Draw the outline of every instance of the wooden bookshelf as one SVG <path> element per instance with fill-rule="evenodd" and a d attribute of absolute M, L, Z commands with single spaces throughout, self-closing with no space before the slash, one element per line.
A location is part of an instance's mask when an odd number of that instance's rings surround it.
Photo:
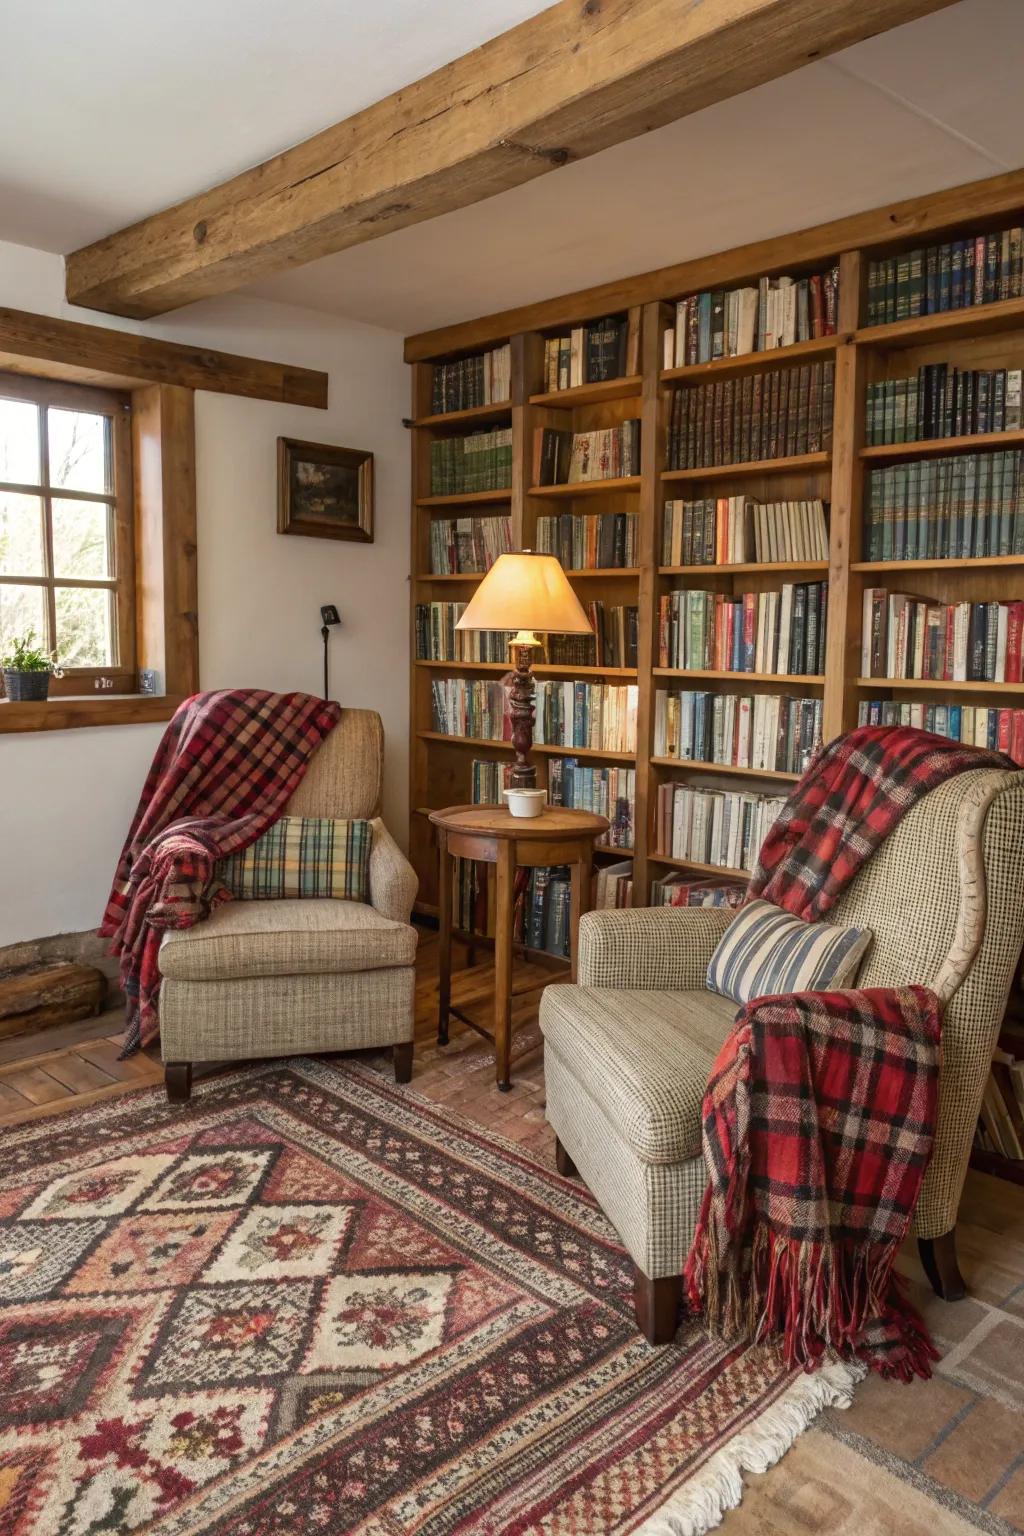
<path fill-rule="evenodd" d="M 635 846 L 600 849 L 600 857 L 631 860 L 634 905 L 648 904 L 652 879 L 672 870 L 744 881 L 748 872 L 660 855 L 654 842 L 657 788 L 668 781 L 783 795 L 798 775 L 653 755 L 656 694 L 663 689 L 751 695 L 778 693 L 821 700 L 824 740 L 856 725 L 860 706 L 876 699 L 923 709 L 942 703 L 1024 709 L 1024 685 L 864 678 L 861 663 L 862 597 L 867 586 L 922 594 L 936 603 L 1024 598 L 1024 556 L 868 561 L 863 533 L 867 478 L 873 468 L 958 455 L 1024 448 L 1024 430 L 869 447 L 864 427 L 867 385 L 910 376 L 931 362 L 972 369 L 1024 368 L 1024 297 L 881 325 L 866 325 L 868 262 L 917 244 L 937 244 L 979 227 L 1024 223 L 1024 174 L 1017 173 L 1012 207 L 1006 178 L 827 225 L 451 327 L 406 342 L 413 375 L 412 599 L 468 598 L 479 576 L 434 577 L 429 571 L 429 523 L 434 514 L 511 516 L 514 548 L 535 548 L 537 518 L 565 511 L 634 513 L 638 518 L 637 563 L 632 567 L 567 572 L 582 600 L 637 604 L 639 623 L 638 669 L 538 666 L 537 675 L 637 683 L 638 745 L 635 755 L 539 746 L 534 754 L 542 786 L 557 756 L 636 768 Z M 658 601 L 674 589 L 697 588 L 736 595 L 828 579 L 829 589 L 824 673 L 807 675 L 676 670 L 658 666 Z M 679 388 L 734 380 L 779 369 L 794 370 L 829 359 L 835 363 L 830 451 L 697 468 L 669 469 L 667 437 L 673 395 Z M 756 285 L 760 276 L 821 272 L 837 263 L 841 272 L 835 334 L 748 355 L 665 369 L 662 335 L 674 326 L 675 300 L 693 292 Z M 829 506 L 829 560 L 670 566 L 661 563 L 664 501 L 747 495 L 759 501 L 822 500 Z M 429 662 L 412 667 L 411 804 L 433 808 L 469 799 L 469 757 L 505 757 L 510 744 L 448 738 L 432 729 L 430 683 L 437 676 L 500 676 L 501 664 Z M 627 478 L 553 487 L 533 484 L 533 432 L 542 426 L 590 432 L 635 417 L 641 420 L 641 473 Z M 625 377 L 553 392 L 545 388 L 544 338 L 605 314 L 637 312 L 640 305 L 639 366 Z M 430 496 L 429 445 L 436 435 L 509 421 L 514 444 L 510 488 L 464 497 Z M 432 365 L 510 339 L 513 387 L 508 405 L 437 418 L 428 412 Z M 436 857 L 425 818 L 415 814 L 410 841 L 425 910 L 436 909 Z"/>

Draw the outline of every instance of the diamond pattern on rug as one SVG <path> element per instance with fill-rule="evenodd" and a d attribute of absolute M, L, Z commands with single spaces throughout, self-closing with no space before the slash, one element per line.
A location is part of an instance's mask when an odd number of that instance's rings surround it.
<path fill-rule="evenodd" d="M 210 1282 L 248 1277 L 264 1279 L 327 1275 L 333 1269 L 340 1247 L 352 1220 L 353 1210 L 348 1206 L 305 1205 L 260 1205 L 249 1211 L 237 1227 L 216 1261 L 206 1272 L 205 1279 Z"/>
<path fill-rule="evenodd" d="M 81 1256 L 106 1229 L 102 1220 L 83 1220 L 54 1227 L 48 1222 L 20 1222 L 0 1227 L 0 1303 L 43 1298 L 73 1271 Z"/>
<path fill-rule="evenodd" d="M 303 1371 L 346 1368 L 384 1370 L 408 1364 L 440 1344 L 444 1336 L 446 1302 L 453 1283 L 452 1276 L 444 1272 L 394 1275 L 354 1275 L 337 1277 L 326 1286 L 313 1338 L 302 1367 Z"/>
<path fill-rule="evenodd" d="M 127 1211 L 140 1195 L 146 1191 L 174 1160 L 170 1154 L 124 1157 L 66 1174 L 42 1191 L 22 1215 L 22 1219 L 84 1219 L 117 1215 Z"/>
<path fill-rule="evenodd" d="M 250 1198 L 273 1156 L 272 1151 L 226 1149 L 220 1152 L 192 1155 L 184 1158 L 161 1182 L 141 1207 L 147 1210 L 164 1210 L 209 1209 L 240 1206 Z"/>
<path fill-rule="evenodd" d="M 191 1387 L 264 1382 L 289 1371 L 303 1344 L 313 1298 L 312 1285 L 307 1281 L 257 1282 L 187 1289 L 162 1330 L 158 1343 L 143 1366 L 136 1391 L 151 1395 L 161 1387 Z"/>
<path fill-rule="evenodd" d="M 72 1314 L 63 1319 L 47 1316 L 36 1321 L 26 1319 L 0 1324 L 0 1427 L 16 1427 L 68 1418 L 87 1404 L 98 1378 L 125 1334 L 125 1322 L 112 1313 L 96 1315 Z"/>
<path fill-rule="evenodd" d="M 185 1212 L 169 1211 L 134 1215 L 119 1223 L 84 1262 L 65 1287 L 70 1294 L 94 1294 L 171 1288 L 186 1285 L 198 1277 L 214 1251 L 237 1218 L 236 1211 Z"/>

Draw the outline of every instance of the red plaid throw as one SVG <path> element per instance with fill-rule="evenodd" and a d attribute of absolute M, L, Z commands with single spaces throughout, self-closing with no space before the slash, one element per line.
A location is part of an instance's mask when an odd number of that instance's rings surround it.
<path fill-rule="evenodd" d="M 213 874 L 215 861 L 250 845 L 278 819 L 315 751 L 340 718 L 340 706 L 302 693 L 279 694 L 250 690 L 227 690 L 196 695 L 182 703 L 169 723 L 153 761 L 115 876 L 99 933 L 114 940 L 110 951 L 121 958 L 120 977 L 128 1001 L 125 1056 L 158 1035 L 159 949 L 163 930 L 192 927 L 231 895 Z"/>
<path fill-rule="evenodd" d="M 916 800 L 951 776 L 975 768 L 1012 769 L 1015 765 L 1001 754 L 974 748 L 914 728 L 864 726 L 836 739 L 825 748 L 796 787 L 761 847 L 758 866 L 749 884 L 747 898 L 760 897 L 810 922 L 826 913 L 862 865 Z"/>
<path fill-rule="evenodd" d="M 892 1266 L 912 1216 L 931 1149 L 937 1095 L 940 1022 L 936 997 L 923 987 L 795 994 L 754 1000 L 742 1011 L 715 1064 L 704 1103 L 703 1147 L 710 1180 L 684 1274 L 690 1302 L 704 1309 L 709 1328 L 728 1337 L 782 1335 L 787 1363 L 812 1369 L 828 1346 L 846 1358 L 855 1356 L 885 1376 L 930 1376 L 930 1361 L 937 1357 L 924 1325 L 904 1295 Z"/>

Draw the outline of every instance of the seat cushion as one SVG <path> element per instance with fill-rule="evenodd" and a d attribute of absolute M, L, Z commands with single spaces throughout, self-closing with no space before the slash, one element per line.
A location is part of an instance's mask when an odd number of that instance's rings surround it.
<path fill-rule="evenodd" d="M 672 1163 L 698 1155 L 701 1142 L 701 1106 L 710 1070 L 737 1012 L 734 1002 L 707 991 L 677 991 L 594 989 L 568 985 L 551 985 L 544 991 L 540 1015 L 546 1050 L 556 1051 L 561 1068 L 569 1072 L 602 1108 L 631 1149 L 646 1163 Z"/>
<path fill-rule="evenodd" d="M 235 901 L 224 903 L 204 922 L 189 929 L 166 932 L 160 950 L 160 969 L 163 977 L 185 980 L 227 980 L 251 977 L 367 971 L 414 964 L 417 938 L 412 926 L 386 918 L 366 904 L 327 898 L 297 900 Z"/>

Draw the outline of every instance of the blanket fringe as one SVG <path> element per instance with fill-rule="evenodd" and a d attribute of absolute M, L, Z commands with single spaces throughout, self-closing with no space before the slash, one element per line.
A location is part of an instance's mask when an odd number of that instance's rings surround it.
<path fill-rule="evenodd" d="M 639 1527 L 634 1536 L 701 1536 L 719 1525 L 727 1512 L 740 1504 L 744 1488 L 743 1472 L 763 1473 L 776 1463 L 824 1408 L 849 1406 L 854 1388 L 867 1372 L 860 1363 L 835 1361 L 824 1364 L 814 1375 L 802 1374 L 753 1422 L 736 1435 Z"/>

